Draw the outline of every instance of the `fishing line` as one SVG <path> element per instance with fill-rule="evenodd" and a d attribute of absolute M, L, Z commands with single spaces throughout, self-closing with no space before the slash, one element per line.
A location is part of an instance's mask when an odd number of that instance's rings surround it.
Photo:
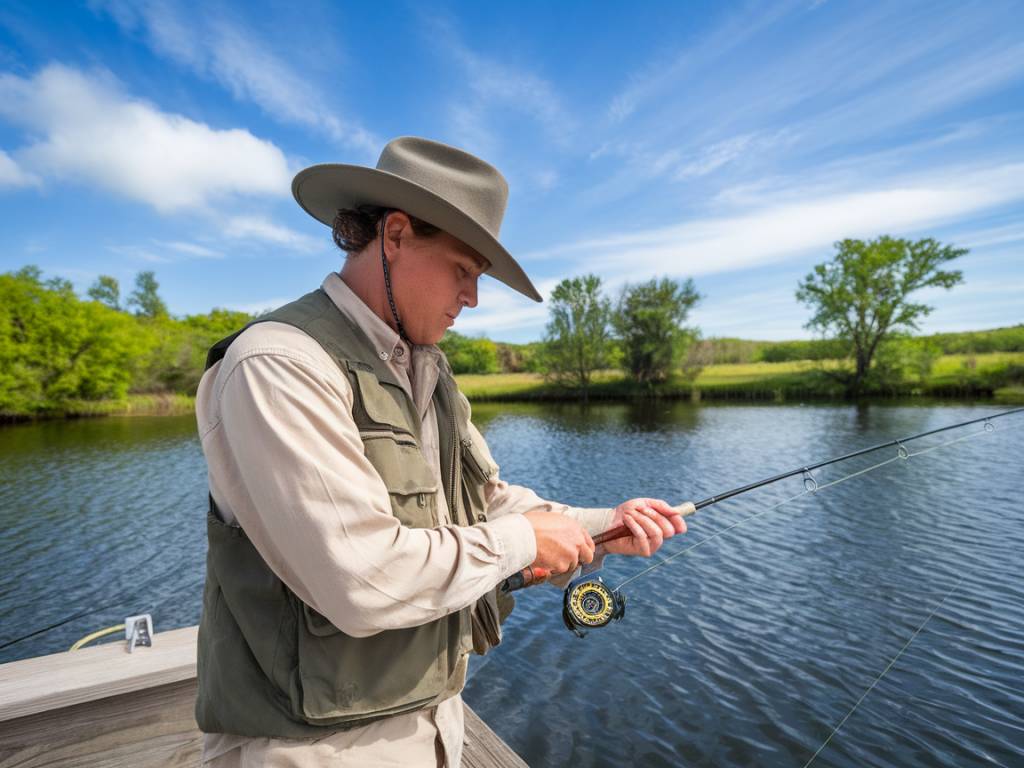
<path fill-rule="evenodd" d="M 960 437 L 914 452 L 908 451 L 901 441 L 897 441 L 897 455 L 822 485 L 821 486 L 808 470 L 804 475 L 805 489 L 797 494 L 743 519 L 674 554 L 626 579 L 613 590 L 617 592 L 633 581 L 673 561 L 686 555 L 710 541 L 783 506 L 808 495 L 814 494 L 892 463 L 909 459 L 945 447 L 984 435 L 994 430 L 994 426 L 988 421 L 984 428 Z"/>
<path fill-rule="evenodd" d="M 965 576 L 961 576 L 953 587 L 949 590 L 918 627 L 913 634 L 894 657 L 890 661 L 883 671 L 879 674 L 847 713 L 833 729 L 827 738 L 804 765 L 803 768 L 808 768 L 831 741 L 834 736 L 854 713 L 859 706 L 887 673 L 917 637 L 928 623 L 963 581 Z"/>

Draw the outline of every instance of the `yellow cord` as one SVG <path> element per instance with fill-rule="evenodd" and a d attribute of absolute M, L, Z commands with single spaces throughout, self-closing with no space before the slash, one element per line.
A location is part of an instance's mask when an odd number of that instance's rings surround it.
<path fill-rule="evenodd" d="M 123 623 L 118 625 L 109 627 L 90 634 L 82 638 L 76 642 L 70 647 L 69 651 L 77 650 L 88 643 L 99 638 L 125 629 L 125 624 Z"/>

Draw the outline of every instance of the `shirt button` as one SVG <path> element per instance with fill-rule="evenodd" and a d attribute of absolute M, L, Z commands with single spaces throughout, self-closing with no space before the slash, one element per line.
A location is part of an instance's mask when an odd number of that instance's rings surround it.
<path fill-rule="evenodd" d="M 383 361 L 388 361 L 390 357 L 388 353 L 383 351 L 378 353 L 379 358 Z"/>
<path fill-rule="evenodd" d="M 396 346 L 393 352 L 393 355 L 398 358 L 402 358 L 404 355 L 404 349 L 400 346 Z"/>

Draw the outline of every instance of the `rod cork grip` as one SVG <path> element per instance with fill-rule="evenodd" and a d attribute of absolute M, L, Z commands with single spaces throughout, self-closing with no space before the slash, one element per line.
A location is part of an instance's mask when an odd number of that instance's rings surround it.
<path fill-rule="evenodd" d="M 673 510 L 679 513 L 683 517 L 689 517 L 697 512 L 694 502 L 684 502 L 673 507 Z"/>

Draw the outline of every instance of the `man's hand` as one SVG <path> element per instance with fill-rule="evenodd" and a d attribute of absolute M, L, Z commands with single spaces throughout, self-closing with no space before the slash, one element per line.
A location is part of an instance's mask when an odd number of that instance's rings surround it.
<path fill-rule="evenodd" d="M 593 560 L 595 545 L 589 534 L 577 521 L 560 514 L 536 510 L 524 514 L 533 527 L 536 539 L 537 556 L 531 567 L 546 569 L 552 573 L 565 573 L 576 569 L 579 565 L 589 563 Z"/>
<path fill-rule="evenodd" d="M 649 557 L 659 549 L 665 539 L 686 531 L 686 524 L 679 512 L 675 510 L 666 502 L 660 499 L 639 498 L 626 501 L 616 507 L 611 527 L 623 524 L 630 530 L 631 536 L 611 541 L 603 545 L 608 553 Z"/>

